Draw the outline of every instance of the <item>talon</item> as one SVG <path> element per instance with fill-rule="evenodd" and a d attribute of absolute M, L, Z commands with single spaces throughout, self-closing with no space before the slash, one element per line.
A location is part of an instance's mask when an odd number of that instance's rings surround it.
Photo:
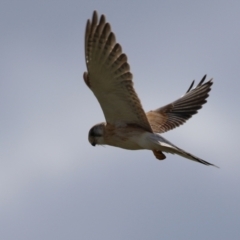
<path fill-rule="evenodd" d="M 158 160 L 164 160 L 166 157 L 161 151 L 157 150 L 153 150 L 153 153 Z"/>

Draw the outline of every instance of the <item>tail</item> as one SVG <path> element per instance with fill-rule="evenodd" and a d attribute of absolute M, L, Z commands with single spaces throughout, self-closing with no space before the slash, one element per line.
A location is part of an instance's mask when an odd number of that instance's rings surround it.
<path fill-rule="evenodd" d="M 188 159 L 189 159 L 193 161 L 198 162 L 205 165 L 209 166 L 213 166 L 219 168 L 219 167 L 202 159 L 195 156 L 179 148 L 167 140 L 163 138 L 160 134 L 152 134 L 151 137 L 151 141 L 154 141 L 158 146 L 158 150 L 173 154 L 176 154 Z"/>

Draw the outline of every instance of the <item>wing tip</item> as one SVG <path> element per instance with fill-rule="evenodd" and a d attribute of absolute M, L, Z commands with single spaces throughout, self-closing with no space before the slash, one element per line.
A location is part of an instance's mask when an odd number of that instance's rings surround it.
<path fill-rule="evenodd" d="M 202 86 L 210 85 L 208 86 L 210 87 L 213 83 L 213 78 L 212 78 L 206 82 L 205 81 L 207 77 L 207 74 L 205 74 L 200 81 L 196 86 L 196 87 L 193 88 L 195 81 L 194 79 L 193 81 L 190 85 L 190 86 L 186 92 L 186 93 L 190 92 L 190 91 Z"/>

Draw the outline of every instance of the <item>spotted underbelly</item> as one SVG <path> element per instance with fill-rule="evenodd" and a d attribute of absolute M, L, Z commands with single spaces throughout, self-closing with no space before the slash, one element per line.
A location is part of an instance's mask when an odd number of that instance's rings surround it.
<path fill-rule="evenodd" d="M 121 148 L 131 150 L 137 150 L 144 149 L 139 145 L 137 140 L 133 138 L 121 137 L 115 137 L 110 139 L 109 139 L 106 141 L 107 145 L 108 145 Z"/>

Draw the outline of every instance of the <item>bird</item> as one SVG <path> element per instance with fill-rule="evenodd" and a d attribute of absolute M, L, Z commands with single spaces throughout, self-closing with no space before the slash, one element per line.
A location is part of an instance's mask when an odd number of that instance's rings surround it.
<path fill-rule="evenodd" d="M 92 19 L 87 19 L 85 34 L 85 58 L 87 70 L 83 75 L 84 82 L 93 93 L 98 101 L 105 117 L 106 122 L 99 123 L 95 125 L 89 130 L 88 139 L 92 146 L 101 145 L 108 145 L 129 150 L 151 150 L 157 160 L 162 160 L 166 158 L 165 153 L 175 154 L 196 162 L 209 166 L 217 166 L 191 154 L 176 146 L 166 139 L 160 135 L 183 124 L 201 109 L 202 105 L 206 103 L 213 83 L 213 78 L 205 82 L 206 74 L 194 88 L 194 80 L 184 95 L 178 99 L 162 107 L 148 112 L 144 112 L 141 102 L 133 86 L 133 78 L 127 58 L 126 54 L 123 53 L 121 45 L 117 43 L 115 35 L 112 31 L 110 25 L 106 20 L 105 14 L 98 17 L 97 11 L 93 11 Z"/>

